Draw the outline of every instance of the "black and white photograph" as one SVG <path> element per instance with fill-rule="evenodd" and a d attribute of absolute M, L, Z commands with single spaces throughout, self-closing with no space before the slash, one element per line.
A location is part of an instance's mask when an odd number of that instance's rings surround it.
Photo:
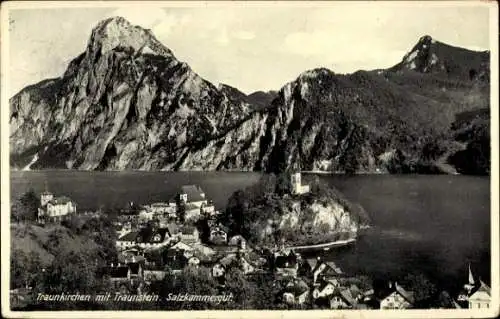
<path fill-rule="evenodd" d="M 498 3 L 485 1 L 407 2 L 134 2 L 40 2 L 8 1 L 1 6 L 1 21 L 2 313 L 5 317 L 29 317 L 79 314 L 85 317 L 182 315 L 207 318 L 230 317 L 279 317 L 294 316 L 378 318 L 423 315 L 427 317 L 495 317 L 499 315 L 498 228 Z"/>

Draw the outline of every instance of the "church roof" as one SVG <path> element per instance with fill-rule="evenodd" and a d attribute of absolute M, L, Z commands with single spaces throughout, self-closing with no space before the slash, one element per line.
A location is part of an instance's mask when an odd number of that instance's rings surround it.
<path fill-rule="evenodd" d="M 491 290 L 489 286 L 485 284 L 481 279 L 480 281 L 480 285 L 477 291 L 475 292 L 486 292 L 487 294 L 491 294 Z"/>
<path fill-rule="evenodd" d="M 56 197 L 49 201 L 50 204 L 55 205 L 64 205 L 68 203 L 68 202 L 72 202 L 70 198 L 65 196 L 58 196 L 60 197 Z"/>
<path fill-rule="evenodd" d="M 205 200 L 204 193 L 204 192 L 199 186 L 195 185 L 185 185 L 181 187 L 181 194 L 187 194 L 187 198 L 188 202 L 194 202 L 201 201 Z"/>

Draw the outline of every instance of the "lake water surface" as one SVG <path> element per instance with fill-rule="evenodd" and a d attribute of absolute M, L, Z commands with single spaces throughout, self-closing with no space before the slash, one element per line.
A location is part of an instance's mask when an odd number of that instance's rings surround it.
<path fill-rule="evenodd" d="M 370 215 L 372 226 L 357 242 L 354 246 L 324 253 L 324 258 L 334 260 L 345 272 L 353 274 L 364 274 L 377 278 L 397 278 L 413 271 L 421 272 L 453 293 L 467 280 L 467 266 L 470 261 L 476 275 L 486 282 L 490 282 L 490 179 L 485 177 L 438 175 L 362 175 L 354 176 L 332 175 L 320 175 L 319 177 L 342 191 L 348 199 L 360 203 Z M 73 171 L 31 171 L 27 172 L 13 171 L 11 175 L 11 198 L 16 198 L 30 188 L 41 193 L 46 187 L 54 193 L 69 196 L 76 201 L 80 210 L 104 207 L 122 206 L 128 202 L 145 203 L 170 199 L 182 184 L 198 184 L 221 210 L 234 190 L 255 184 L 261 175 L 257 173 L 231 172 L 95 172 Z M 305 175 L 306 181 L 314 175 Z"/>

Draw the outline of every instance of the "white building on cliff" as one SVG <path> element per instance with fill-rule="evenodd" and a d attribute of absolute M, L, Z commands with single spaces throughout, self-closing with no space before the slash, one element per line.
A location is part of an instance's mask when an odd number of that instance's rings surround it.
<path fill-rule="evenodd" d="M 299 172 L 294 172 L 293 174 L 292 172 L 290 179 L 292 186 L 292 194 L 304 194 L 309 192 L 310 190 L 310 186 L 306 184 L 307 185 L 303 185 L 301 181 L 301 173 Z"/>

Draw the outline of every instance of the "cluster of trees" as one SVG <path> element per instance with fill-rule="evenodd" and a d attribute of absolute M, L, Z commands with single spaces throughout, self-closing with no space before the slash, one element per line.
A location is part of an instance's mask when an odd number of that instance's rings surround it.
<path fill-rule="evenodd" d="M 428 308 L 434 303 L 436 298 L 437 288 L 424 274 L 418 273 L 410 273 L 404 277 L 401 283 L 408 291 L 413 291 L 414 293 L 415 304 L 414 305 L 415 308 Z"/>
<path fill-rule="evenodd" d="M 480 109 L 474 112 L 469 112 L 463 116 L 466 119 L 457 120 L 453 125 L 454 138 L 458 141 L 466 144 L 465 149 L 457 152 L 449 157 L 449 162 L 456 167 L 459 172 L 464 174 L 485 175 L 490 174 L 491 159 L 490 124 L 489 110 Z"/>
<path fill-rule="evenodd" d="M 230 267 L 226 275 L 224 287 L 210 275 L 210 269 L 202 266 L 199 267 L 187 266 L 178 276 L 168 272 L 166 276 L 162 281 L 153 284 L 149 287 L 150 293 L 156 293 L 161 297 L 158 304 L 153 307 L 166 310 L 181 310 L 185 309 L 194 310 L 212 309 L 219 310 L 244 309 L 278 309 L 284 306 L 275 298 L 282 287 L 279 282 L 275 282 L 271 274 L 266 274 L 251 276 L 247 276 L 237 267 Z M 179 302 L 168 300 L 169 294 L 184 294 L 186 293 L 193 295 L 222 295 L 231 296 L 228 300 L 218 303 L 212 303 L 204 301 L 197 301 Z"/>
<path fill-rule="evenodd" d="M 39 281 L 41 260 L 40 256 L 37 252 L 33 251 L 27 254 L 23 250 L 17 249 L 12 251 L 10 258 L 11 263 L 10 264 L 11 273 L 10 274 L 10 286 L 12 289 L 32 286 Z"/>
<path fill-rule="evenodd" d="M 40 200 L 39 198 L 33 189 L 30 189 L 20 197 L 14 201 L 11 205 L 11 222 L 27 222 L 36 221 L 37 217 Z"/>

